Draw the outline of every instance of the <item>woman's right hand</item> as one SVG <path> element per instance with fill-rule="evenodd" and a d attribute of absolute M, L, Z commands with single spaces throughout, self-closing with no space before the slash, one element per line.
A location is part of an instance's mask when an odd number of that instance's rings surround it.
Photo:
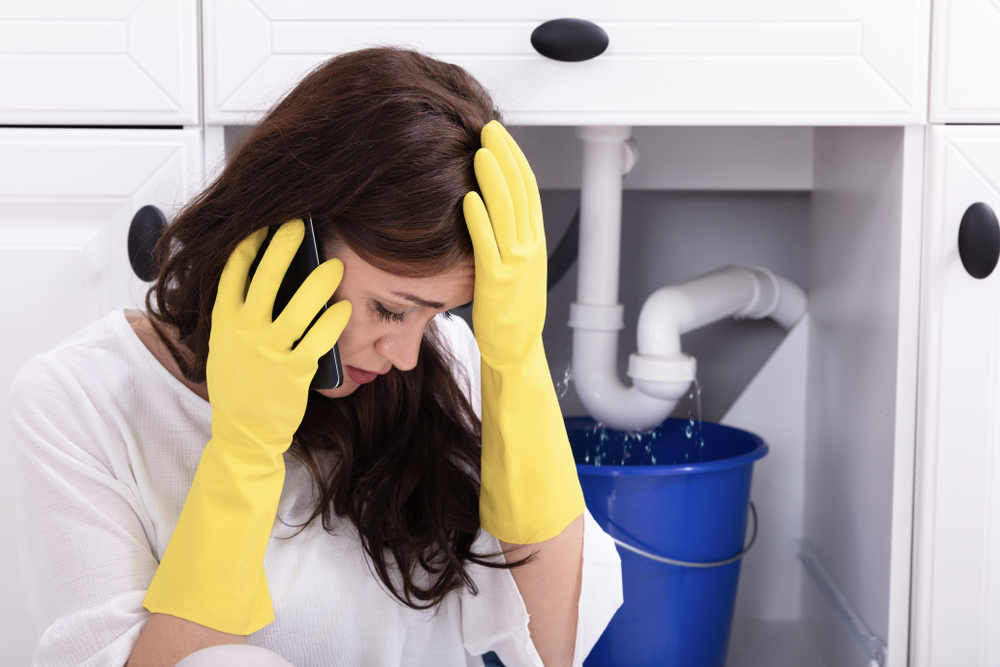
<path fill-rule="evenodd" d="M 279 286 L 304 236 L 304 224 L 300 219 L 282 225 L 272 238 L 247 289 L 248 274 L 267 233 L 267 229 L 259 230 L 241 243 L 230 257 L 222 273 L 213 310 L 207 367 L 207 383 L 212 412 L 213 437 L 258 442 L 279 454 L 287 449 L 304 415 L 310 382 L 316 371 L 318 358 L 334 347 L 351 314 L 351 302 L 342 301 L 329 307 L 303 338 L 303 333 L 316 315 L 332 296 L 343 275 L 343 264 L 337 258 L 324 262 L 311 273 L 276 320 L 272 322 L 272 309 Z"/>
<path fill-rule="evenodd" d="M 344 269 L 340 260 L 329 260 L 311 273 L 276 320 L 272 321 L 272 310 L 277 290 L 305 234 L 301 219 L 283 224 L 273 237 L 248 288 L 248 273 L 268 231 L 264 228 L 242 242 L 228 260 L 222 274 L 212 316 L 207 373 L 209 399 L 212 409 L 212 436 L 203 453 L 181 514 L 143 603 L 149 611 L 184 619 L 230 635 L 247 635 L 269 624 L 275 617 L 262 565 L 285 479 L 283 457 L 305 413 L 310 382 L 317 369 L 318 358 L 333 347 L 350 317 L 351 305 L 345 301 L 328 308 L 303 337 L 303 332 L 335 291 Z"/>

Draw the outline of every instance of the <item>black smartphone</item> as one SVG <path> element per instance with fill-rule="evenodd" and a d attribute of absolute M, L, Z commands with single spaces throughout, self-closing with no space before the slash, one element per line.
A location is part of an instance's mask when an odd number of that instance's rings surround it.
<path fill-rule="evenodd" d="M 308 276 L 320 263 L 319 255 L 311 216 L 304 217 L 305 229 L 304 238 L 289 267 L 279 287 L 275 300 L 272 313 L 272 319 L 276 319 Z M 344 377 L 338 346 L 336 343 L 333 348 L 319 359 L 317 372 L 310 384 L 310 389 L 333 389 L 342 385 Z M 278 228 L 270 227 L 267 236 L 250 268 L 249 277 L 252 278 L 271 240 Z M 327 308 L 325 304 L 306 329 L 306 333 Z"/>

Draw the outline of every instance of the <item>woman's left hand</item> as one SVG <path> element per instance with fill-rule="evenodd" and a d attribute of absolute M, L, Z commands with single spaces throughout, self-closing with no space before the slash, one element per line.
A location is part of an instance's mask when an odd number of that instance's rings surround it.
<path fill-rule="evenodd" d="M 482 130 L 483 148 L 476 153 L 475 168 L 483 198 L 472 191 L 465 196 L 464 211 L 475 252 L 474 330 L 482 357 L 483 435 L 480 511 L 482 525 L 497 538 L 513 544 L 533 544 L 553 538 L 584 511 L 584 502 L 566 432 L 545 355 L 541 336 L 545 317 L 547 262 L 541 204 L 536 181 L 521 150 L 503 127 L 494 120 Z"/>
<path fill-rule="evenodd" d="M 472 317 L 476 336 L 484 362 L 494 369 L 521 363 L 540 347 L 546 307 L 547 254 L 540 196 L 535 178 L 521 150 L 503 127 L 494 120 L 482 130 L 483 147 L 475 155 L 475 171 L 483 197 L 472 191 L 465 196 L 464 212 L 474 247 L 476 278 Z"/>

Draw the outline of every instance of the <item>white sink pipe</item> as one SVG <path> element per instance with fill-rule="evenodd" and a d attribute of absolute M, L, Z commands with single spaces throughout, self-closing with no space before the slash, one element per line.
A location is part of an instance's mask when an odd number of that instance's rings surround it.
<path fill-rule="evenodd" d="M 628 154 L 623 148 L 631 133 L 629 126 L 578 127 L 584 148 L 581 200 L 577 302 L 571 304 L 570 325 L 574 330 L 572 360 L 574 385 L 581 402 L 595 420 L 620 431 L 650 430 L 668 417 L 695 379 L 696 360 L 681 351 L 679 335 L 727 317 L 772 318 L 788 330 L 806 312 L 806 295 L 797 285 L 762 268 L 725 267 L 682 284 L 659 289 L 646 300 L 638 321 L 638 352 L 630 355 L 628 373 L 635 383 L 626 388 L 617 373 L 618 332 L 623 326 L 623 308 L 618 302 L 622 183 Z"/>

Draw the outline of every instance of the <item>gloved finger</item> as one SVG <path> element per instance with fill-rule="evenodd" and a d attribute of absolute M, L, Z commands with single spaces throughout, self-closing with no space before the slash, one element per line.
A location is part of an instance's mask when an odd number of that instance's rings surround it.
<path fill-rule="evenodd" d="M 498 123 L 499 128 L 519 168 L 524 183 L 530 216 L 532 222 L 533 230 L 544 238 L 544 232 L 541 200 L 536 178 L 526 158 L 518 145 L 506 129 Z"/>
<path fill-rule="evenodd" d="M 301 337 L 310 323 L 332 297 L 343 276 L 344 267 L 341 260 L 334 258 L 323 263 L 311 272 L 297 290 L 272 326 L 271 330 L 281 344 L 289 347 Z"/>
<path fill-rule="evenodd" d="M 463 213 L 472 239 L 476 264 L 491 268 L 499 263 L 500 256 L 492 225 L 484 203 L 478 193 L 470 192 L 465 195 L 463 202 Z"/>
<path fill-rule="evenodd" d="M 515 231 L 518 241 L 523 244 L 530 244 L 533 237 L 529 215 L 527 195 L 523 178 L 519 167 L 509 146 L 502 126 L 496 121 L 492 121 L 482 130 L 482 145 L 493 155 L 502 171 L 513 206 L 515 225 Z"/>
<path fill-rule="evenodd" d="M 314 362 L 334 347 L 351 317 L 352 306 L 349 301 L 344 300 L 338 302 L 327 309 L 302 339 L 292 353 L 294 355 L 304 355 Z"/>
<path fill-rule="evenodd" d="M 301 218 L 283 223 L 272 238 L 255 272 L 246 297 L 246 315 L 262 327 L 270 324 L 275 299 L 281 283 L 304 237 L 305 229 Z"/>
<path fill-rule="evenodd" d="M 488 149 L 479 149 L 476 154 L 474 164 L 477 178 L 501 259 L 516 246 L 516 226 L 513 203 L 505 177 L 496 159 Z"/>
<path fill-rule="evenodd" d="M 218 310 L 223 309 L 231 312 L 243 306 L 246 290 L 246 286 L 249 270 L 268 232 L 266 227 L 256 231 L 241 242 L 229 257 L 221 275 L 216 300 L 213 309 L 213 317 Z"/>

